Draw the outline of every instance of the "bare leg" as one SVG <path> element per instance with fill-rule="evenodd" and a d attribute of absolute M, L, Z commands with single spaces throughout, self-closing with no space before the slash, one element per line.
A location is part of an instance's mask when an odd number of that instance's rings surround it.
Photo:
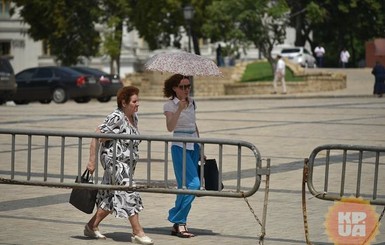
<path fill-rule="evenodd" d="M 129 221 L 131 225 L 133 233 L 131 240 L 134 243 L 149 245 L 150 245 L 154 244 L 153 240 L 147 236 L 145 234 L 139 222 L 139 215 L 137 214 L 134 215 L 129 217 Z"/>
<path fill-rule="evenodd" d="M 95 239 L 106 239 L 106 237 L 102 234 L 99 231 L 98 226 L 101 221 L 111 212 L 107 211 L 106 211 L 99 208 L 95 214 L 90 220 L 87 224 L 84 229 L 84 235 Z"/>
<path fill-rule="evenodd" d="M 129 222 L 130 222 L 133 233 L 133 234 L 138 236 L 141 237 L 145 236 L 145 234 L 142 227 L 141 226 L 139 222 L 139 216 L 140 215 L 136 214 L 129 217 Z"/>
<path fill-rule="evenodd" d="M 284 75 L 281 80 L 282 86 L 282 93 L 286 94 L 287 92 L 286 83 Z"/>
<path fill-rule="evenodd" d="M 88 223 L 88 226 L 92 229 L 94 229 L 98 227 L 100 223 L 104 218 L 110 214 L 110 211 L 106 211 L 102 209 L 98 208 L 97 212 L 95 214 L 90 220 Z"/>
<path fill-rule="evenodd" d="M 277 91 L 277 84 L 278 76 L 279 75 L 275 74 L 273 82 L 273 89 L 274 89 L 273 93 L 276 93 Z"/>

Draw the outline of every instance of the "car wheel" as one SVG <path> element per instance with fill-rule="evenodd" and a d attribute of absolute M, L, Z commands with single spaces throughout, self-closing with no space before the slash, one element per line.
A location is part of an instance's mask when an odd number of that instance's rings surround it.
<path fill-rule="evenodd" d="M 65 103 L 67 100 L 67 96 L 66 91 L 62 88 L 57 88 L 53 91 L 52 98 L 53 96 L 53 101 L 56 103 Z"/>
<path fill-rule="evenodd" d="M 87 103 L 92 99 L 89 97 L 82 97 L 80 98 L 75 98 L 74 101 L 78 103 Z"/>
<path fill-rule="evenodd" d="M 103 97 L 100 97 L 96 99 L 100 102 L 101 102 L 105 103 L 103 102 L 109 102 L 111 100 L 111 96 L 107 96 Z"/>
<path fill-rule="evenodd" d="M 44 100 L 40 100 L 38 101 L 42 104 L 48 104 L 53 100 L 49 99 L 42 99 Z"/>
<path fill-rule="evenodd" d="M 22 105 L 29 104 L 29 101 L 23 100 L 14 100 L 14 103 L 17 105 Z"/>

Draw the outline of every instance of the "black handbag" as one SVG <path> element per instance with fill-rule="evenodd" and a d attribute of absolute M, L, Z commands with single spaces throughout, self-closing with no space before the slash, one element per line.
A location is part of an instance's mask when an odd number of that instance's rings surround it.
<path fill-rule="evenodd" d="M 220 188 L 218 185 L 219 173 L 217 164 L 215 159 L 206 159 L 204 165 L 204 185 L 206 190 L 213 190 L 218 191 L 223 190 L 224 186 L 222 182 Z M 198 165 L 198 175 L 200 178 L 200 170 L 201 166 Z"/>
<path fill-rule="evenodd" d="M 98 190 L 96 189 L 74 188 L 73 187 L 70 197 L 69 203 L 70 203 L 75 207 L 85 213 L 90 214 L 92 213 L 95 206 L 96 201 L 96 197 Z M 85 170 L 85 171 L 82 175 L 79 182 L 78 176 L 76 179 L 75 182 L 80 183 L 84 183 L 93 184 L 89 170 Z"/>

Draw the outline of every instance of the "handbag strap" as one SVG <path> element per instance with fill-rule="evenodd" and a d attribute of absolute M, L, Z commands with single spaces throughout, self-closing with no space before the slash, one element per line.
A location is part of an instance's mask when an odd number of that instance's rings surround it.
<path fill-rule="evenodd" d="M 82 177 L 83 179 L 90 180 L 90 173 L 88 169 L 87 169 L 83 172 Z"/>

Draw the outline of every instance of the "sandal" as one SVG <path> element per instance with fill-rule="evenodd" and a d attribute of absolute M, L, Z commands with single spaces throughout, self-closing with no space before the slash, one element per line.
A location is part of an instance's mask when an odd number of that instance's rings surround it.
<path fill-rule="evenodd" d="M 173 230 L 171 231 L 171 235 L 180 237 L 181 238 L 190 238 L 195 236 L 194 234 L 190 233 L 187 229 L 186 224 L 174 224 L 173 226 Z M 179 229 L 182 227 L 183 227 L 183 230 Z"/>

